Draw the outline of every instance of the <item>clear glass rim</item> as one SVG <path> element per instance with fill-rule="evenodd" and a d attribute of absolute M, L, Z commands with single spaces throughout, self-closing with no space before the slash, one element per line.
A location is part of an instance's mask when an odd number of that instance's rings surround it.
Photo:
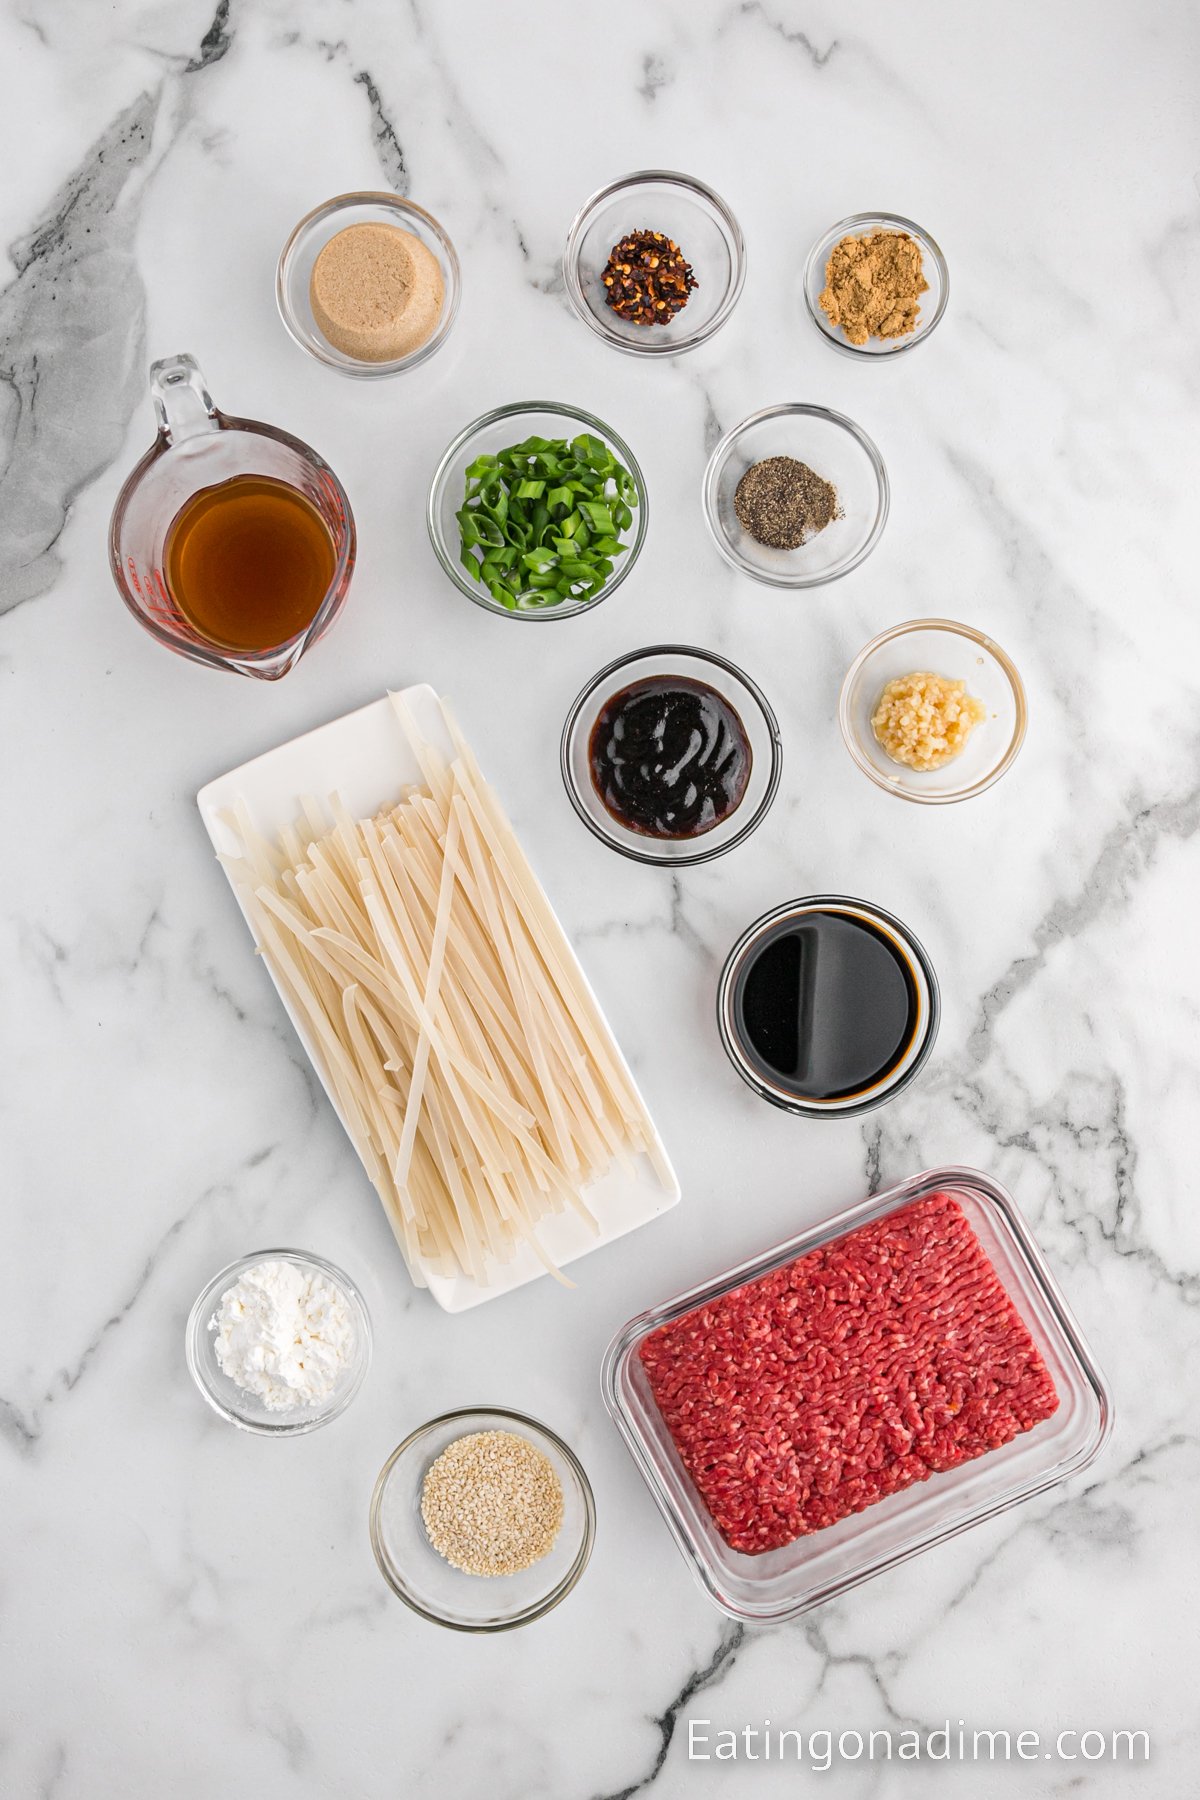
<path fill-rule="evenodd" d="M 711 453 L 702 480 L 702 507 L 706 526 L 717 550 L 730 567 L 760 583 L 790 591 L 826 585 L 845 577 L 864 562 L 878 544 L 890 512 L 890 485 L 884 460 L 874 441 L 856 422 L 838 411 L 813 403 L 783 402 L 751 414 L 723 434 Z M 738 552 L 721 525 L 715 504 L 718 477 L 739 439 L 751 429 L 773 418 L 811 415 L 846 431 L 866 454 L 877 481 L 877 514 L 867 538 L 851 558 L 827 571 L 804 575 L 774 574 L 757 567 Z"/>
<path fill-rule="evenodd" d="M 944 254 L 933 236 L 915 222 L 902 216 L 883 212 L 850 215 L 831 227 L 813 245 L 806 260 L 803 279 L 803 289 L 807 311 L 823 339 L 837 351 L 861 361 L 885 362 L 893 357 L 916 348 L 930 337 L 944 315 L 949 295 L 949 272 Z M 874 350 L 851 344 L 838 329 L 832 328 L 812 299 L 812 278 L 814 266 L 842 236 L 857 234 L 870 225 L 904 231 L 919 242 L 923 251 L 927 250 L 939 273 L 940 296 L 932 316 L 915 331 L 904 338 L 894 340 L 887 348 Z"/>
<path fill-rule="evenodd" d="M 616 658 L 599 670 L 578 694 L 567 715 L 560 741 L 560 769 L 567 795 L 576 814 L 598 840 L 633 861 L 661 868 L 671 869 L 713 861 L 745 841 L 763 821 L 776 796 L 782 775 L 782 744 L 777 717 L 759 686 L 735 664 L 715 652 L 681 644 L 660 644 L 645 647 Z M 668 856 L 641 850 L 609 834 L 589 813 L 580 798 L 571 765 L 570 751 L 575 731 L 592 696 L 616 671 L 656 656 L 679 656 L 715 666 L 733 677 L 750 692 L 758 706 L 769 733 L 771 744 L 771 763 L 767 788 L 753 813 L 735 833 L 718 845 Z M 663 840 L 675 845 L 680 840 Z"/>
<path fill-rule="evenodd" d="M 859 1117 L 889 1103 L 911 1085 L 926 1066 L 937 1039 L 941 1017 L 940 990 L 933 964 L 920 941 L 898 917 L 875 903 L 848 895 L 818 894 L 787 900 L 763 914 L 742 932 L 727 955 L 718 982 L 716 1004 L 718 1029 L 722 1045 L 736 1072 L 758 1096 L 781 1110 L 804 1118 L 836 1120 Z M 928 991 L 928 1007 L 918 1048 L 897 1077 L 849 1104 L 806 1100 L 770 1086 L 742 1053 L 730 1019 L 733 988 L 746 957 L 757 941 L 778 922 L 795 914 L 820 910 L 852 910 L 878 922 L 902 941 L 921 971 Z"/>
<path fill-rule="evenodd" d="M 472 1635 L 501 1633 L 528 1624 L 552 1611 L 574 1588 L 589 1562 L 595 1538 L 596 1514 L 593 1488 L 579 1458 L 558 1434 L 541 1421 L 515 1410 L 484 1404 L 453 1409 L 432 1418 L 410 1432 L 386 1459 L 376 1480 L 369 1508 L 369 1537 L 376 1564 L 390 1590 L 419 1616 L 443 1627 Z M 385 1551 L 381 1520 L 383 1498 L 397 1461 L 412 1447 L 442 1426 L 480 1417 L 534 1430 L 550 1441 L 575 1475 L 583 1501 L 584 1516 L 582 1538 L 569 1568 L 547 1595 L 511 1618 L 475 1623 L 451 1619 L 423 1605 L 399 1583 Z"/>
<path fill-rule="evenodd" d="M 285 1247 L 257 1250 L 230 1263 L 210 1279 L 193 1303 L 185 1330 L 185 1355 L 188 1369 L 203 1399 L 220 1416 L 239 1429 L 255 1435 L 277 1437 L 305 1435 L 342 1416 L 361 1389 L 372 1359 L 373 1337 L 369 1310 L 360 1290 L 339 1266 L 311 1252 Z M 319 1271 L 344 1294 L 355 1316 L 358 1344 L 357 1366 L 353 1376 L 335 1402 L 323 1410 L 311 1409 L 307 1418 L 282 1415 L 279 1424 L 250 1419 L 235 1411 L 210 1387 L 197 1348 L 221 1289 L 234 1284 L 247 1269 L 272 1259 Z"/>
<path fill-rule="evenodd" d="M 931 617 L 902 622 L 876 635 L 855 657 L 843 680 L 838 703 L 838 720 L 843 742 L 859 769 L 884 791 L 906 801 L 924 805 L 946 805 L 974 797 L 996 783 L 1016 759 L 1024 741 L 1029 717 L 1024 684 L 1012 659 L 994 640 L 978 629 L 944 618 Z M 863 752 L 851 720 L 851 697 L 855 681 L 866 662 L 882 646 L 908 634 L 926 630 L 938 630 L 959 636 L 987 651 L 1003 671 L 1012 689 L 1016 714 L 1012 737 L 1002 757 L 989 772 L 962 790 L 938 793 L 911 791 L 888 779 Z"/>
<path fill-rule="evenodd" d="M 632 355 L 665 357 L 685 353 L 710 339 L 728 320 L 742 292 L 746 271 L 746 244 L 738 221 L 726 202 L 708 184 L 679 171 L 646 168 L 619 178 L 594 192 L 579 209 L 568 231 L 561 264 L 566 294 L 576 316 L 601 340 L 618 350 Z M 705 325 L 667 341 L 631 341 L 620 336 L 588 307 L 579 275 L 579 256 L 581 241 L 595 211 L 617 193 L 653 182 L 667 183 L 679 187 L 710 207 L 716 213 L 732 245 L 730 282 L 718 308 Z"/>
<path fill-rule="evenodd" d="M 364 190 L 339 194 L 313 208 L 299 220 L 282 247 L 276 268 L 275 297 L 281 320 L 294 342 L 313 359 L 351 379 L 378 379 L 405 373 L 431 357 L 442 346 L 456 319 L 461 299 L 461 267 L 454 245 L 440 222 L 421 205 L 387 190 Z M 385 208 L 424 223 L 444 251 L 449 274 L 438 324 L 429 338 L 405 357 L 378 364 L 344 359 L 303 337 L 288 298 L 286 277 L 291 257 L 306 231 L 331 215 L 362 205 Z"/>
<path fill-rule="evenodd" d="M 335 566 L 327 594 L 308 625 L 281 644 L 265 650 L 231 650 L 226 652 L 202 639 L 193 640 L 169 632 L 135 602 L 123 569 L 119 539 L 131 495 L 152 465 L 175 447 L 161 431 L 121 485 L 109 522 L 108 543 L 110 571 L 122 600 L 138 624 L 165 647 L 203 666 L 249 676 L 282 661 L 289 670 L 307 645 L 323 633 L 347 599 L 348 584 L 357 556 L 357 529 L 348 493 L 334 470 L 311 446 L 285 430 L 264 422 L 212 409 L 217 431 L 235 430 L 253 436 L 263 436 L 283 445 L 328 478 L 337 492 L 345 521 L 344 541 L 337 547 Z"/>
<path fill-rule="evenodd" d="M 631 1318 L 609 1342 L 600 1368 L 604 1404 L 699 1588 L 727 1617 L 766 1625 L 796 1617 L 1062 1483 L 1092 1464 L 1108 1442 L 1114 1425 L 1113 1395 L 1044 1255 L 1011 1195 L 998 1181 L 967 1165 L 932 1167 L 850 1205 L 825 1220 Z M 638 1342 L 654 1329 L 868 1222 L 943 1188 L 966 1190 L 987 1202 L 1000 1216 L 1077 1369 L 1096 1404 L 1098 1419 L 1095 1435 L 1064 1467 L 1048 1470 L 931 1533 L 863 1564 L 801 1599 L 759 1609 L 738 1605 L 721 1590 L 716 1573 L 693 1540 L 659 1476 L 657 1464 L 635 1419 L 626 1411 L 618 1387 L 618 1373 Z"/>
<path fill-rule="evenodd" d="M 593 612 L 617 590 L 633 568 L 645 540 L 649 511 L 649 495 L 643 471 L 626 441 L 604 421 L 584 409 L 559 402 L 534 400 L 506 404 L 481 415 L 460 431 L 444 450 L 432 478 L 426 510 L 427 531 L 435 554 L 444 573 L 466 597 L 491 615 L 515 621 L 550 622 Z M 482 583 L 469 581 L 444 540 L 440 520 L 441 499 L 456 456 L 474 437 L 499 422 L 532 413 L 550 414 L 585 426 L 606 441 L 633 478 L 639 496 L 634 537 L 616 563 L 612 577 L 597 595 L 586 601 L 563 601 L 553 607 L 509 610 L 495 602 Z"/>

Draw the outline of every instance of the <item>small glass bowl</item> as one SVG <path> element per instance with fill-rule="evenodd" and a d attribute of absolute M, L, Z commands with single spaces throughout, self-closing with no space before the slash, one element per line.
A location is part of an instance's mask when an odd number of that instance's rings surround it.
<path fill-rule="evenodd" d="M 819 239 L 809 253 L 804 272 L 804 294 L 810 316 L 827 342 L 844 354 L 858 358 L 887 359 L 923 344 L 937 326 L 945 311 L 949 290 L 948 268 L 943 253 L 934 239 L 916 223 L 899 215 L 865 213 L 844 218 Z M 833 326 L 819 304 L 819 296 L 826 286 L 826 264 L 833 248 L 844 236 L 863 236 L 875 230 L 905 231 L 921 248 L 923 272 L 929 288 L 922 297 L 914 331 L 903 337 L 888 340 L 872 337 L 863 345 L 850 344 L 840 326 Z"/>
<path fill-rule="evenodd" d="M 419 366 L 442 346 L 458 313 L 461 291 L 460 265 L 453 244 L 437 220 L 419 206 L 385 190 L 346 193 L 328 200 L 301 219 L 284 245 L 277 268 L 276 297 L 281 319 L 294 341 L 317 360 L 351 378 L 372 379 L 395 375 Z M 405 357 L 383 362 L 366 361 L 346 355 L 330 342 L 318 328 L 311 308 L 310 283 L 315 260 L 330 238 L 353 224 L 380 223 L 397 226 L 416 236 L 437 259 L 442 273 L 444 292 L 439 323 L 430 337 Z"/>
<path fill-rule="evenodd" d="M 477 1633 L 500 1632 L 526 1624 L 551 1611 L 574 1587 L 588 1563 L 595 1535 L 595 1505 L 589 1478 L 571 1449 L 550 1429 L 522 1413 L 482 1405 L 442 1414 L 415 1430 L 393 1451 L 378 1476 L 370 1505 L 370 1540 L 379 1569 L 392 1591 L 423 1618 L 455 1630 Z M 527 1569 L 511 1576 L 473 1577 L 451 1565 L 431 1546 L 419 1511 L 425 1472 L 440 1453 L 465 1434 L 502 1429 L 526 1438 L 550 1460 L 563 1489 L 564 1518 L 551 1552 Z"/>
<path fill-rule="evenodd" d="M 678 867 L 709 862 L 747 839 L 767 814 L 778 788 L 783 764 L 778 719 L 758 686 L 734 665 L 715 653 L 688 646 L 658 645 L 633 652 L 606 665 L 590 680 L 570 708 L 561 739 L 560 765 L 567 794 L 578 816 L 596 837 L 630 859 L 644 863 Z M 714 689 L 739 715 L 750 743 L 752 762 L 746 791 L 737 807 L 707 833 L 686 839 L 657 838 L 630 830 L 607 810 L 591 779 L 589 751 L 591 731 L 600 711 L 616 695 L 639 680 L 661 676 L 685 677 Z"/>
<path fill-rule="evenodd" d="M 185 1345 L 187 1365 L 202 1396 L 215 1411 L 239 1428 L 256 1434 L 281 1437 L 303 1435 L 331 1422 L 345 1412 L 363 1384 L 371 1360 L 372 1336 L 369 1314 L 361 1293 L 339 1267 L 315 1255 L 290 1249 L 264 1249 L 244 1257 L 224 1268 L 206 1285 L 193 1306 L 186 1326 Z M 286 1412 L 269 1410 L 258 1397 L 240 1388 L 217 1364 L 214 1331 L 208 1329 L 224 1294 L 249 1269 L 268 1260 L 290 1263 L 306 1274 L 319 1274 L 343 1293 L 354 1319 L 356 1344 L 352 1362 L 329 1396 L 318 1405 L 303 1405 Z"/>
<path fill-rule="evenodd" d="M 726 203 L 707 185 L 675 171 L 647 170 L 633 173 L 599 190 L 581 208 L 569 230 L 562 263 L 566 293 L 575 312 L 594 333 L 619 351 L 637 355 L 666 356 L 681 354 L 710 339 L 728 319 L 743 289 L 747 255 L 740 227 Z M 660 231 L 673 240 L 692 267 L 698 284 L 682 310 L 665 326 L 642 326 L 621 318 L 607 303 L 601 276 L 614 245 L 629 232 L 643 230 Z"/>
<path fill-rule="evenodd" d="M 822 894 L 784 902 L 753 922 L 741 935 L 728 954 L 719 979 L 716 1006 L 719 1036 L 733 1067 L 751 1089 L 773 1105 L 796 1116 L 818 1119 L 858 1117 L 889 1102 L 912 1084 L 928 1062 L 938 1034 L 941 1012 L 940 991 L 933 965 L 919 940 L 897 916 L 870 902 L 849 896 Z M 797 1093 L 760 1057 L 739 1024 L 740 1000 L 753 965 L 769 941 L 807 914 L 840 914 L 864 923 L 890 942 L 907 966 L 916 1000 L 916 1020 L 905 1051 L 877 1084 L 837 1098 L 815 1098 Z"/>
<path fill-rule="evenodd" d="M 706 524 L 719 552 L 734 569 L 768 585 L 795 590 L 838 580 L 864 561 L 878 542 L 889 513 L 890 493 L 885 464 L 875 444 L 859 426 L 840 413 L 809 403 L 783 403 L 755 413 L 728 432 L 716 445 L 704 474 L 702 496 Z M 784 455 L 805 463 L 836 488 L 842 513 L 797 550 L 781 550 L 759 544 L 740 524 L 733 504 L 737 487 L 748 469 L 761 460 Z"/>
<path fill-rule="evenodd" d="M 970 626 L 931 617 L 899 624 L 875 637 L 859 653 L 846 674 L 839 699 L 838 719 L 845 744 L 858 767 L 881 788 L 903 799 L 924 804 L 946 804 L 978 795 L 1000 778 L 1016 758 L 1027 730 L 1027 708 L 1023 684 L 1014 663 L 994 641 Z M 958 757 L 938 770 L 918 771 L 893 761 L 874 736 L 870 720 L 886 682 L 920 670 L 964 682 L 968 693 L 985 702 L 989 716 L 975 728 Z"/>
<path fill-rule="evenodd" d="M 432 481 L 427 508 L 427 526 L 433 548 L 444 573 L 472 601 L 494 615 L 515 620 L 542 621 L 574 617 L 594 610 L 618 588 L 634 565 L 645 541 L 648 519 L 648 492 L 642 471 L 627 444 L 611 427 L 586 411 L 555 402 L 531 401 L 499 407 L 471 423 L 452 441 L 442 456 Z M 614 561 L 613 575 L 599 593 L 586 600 L 561 600 L 557 604 L 509 609 L 495 601 L 483 583 L 468 576 L 460 561 L 460 533 L 456 515 L 463 505 L 466 469 L 480 454 L 497 453 L 533 435 L 571 440 L 585 431 L 603 439 L 634 479 L 638 497 L 632 527 L 633 535 L 624 551 Z"/>

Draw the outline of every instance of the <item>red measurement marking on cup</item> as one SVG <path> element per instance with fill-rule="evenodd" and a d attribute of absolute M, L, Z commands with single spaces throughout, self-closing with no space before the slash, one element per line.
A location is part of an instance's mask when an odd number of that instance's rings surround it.
<path fill-rule="evenodd" d="M 161 621 L 170 624 L 174 629 L 178 624 L 177 610 L 172 603 L 161 572 L 158 568 L 153 568 L 148 578 L 151 589 L 144 597 L 148 612 Z"/>

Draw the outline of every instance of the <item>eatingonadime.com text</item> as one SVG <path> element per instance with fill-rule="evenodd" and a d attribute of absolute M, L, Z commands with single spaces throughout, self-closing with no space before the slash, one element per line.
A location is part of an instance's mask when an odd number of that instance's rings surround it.
<path fill-rule="evenodd" d="M 1149 1762 L 1151 1752 L 1150 1733 L 1143 1729 L 1064 1728 L 1050 1731 L 972 1728 L 963 1719 L 930 1730 L 878 1728 L 866 1732 L 820 1728 L 809 1731 L 775 1725 L 770 1721 L 723 1728 L 705 1717 L 687 1720 L 688 1761 L 796 1762 L 822 1773 L 834 1764 L 864 1761 L 990 1762 L 1048 1760 L 1067 1762 Z"/>

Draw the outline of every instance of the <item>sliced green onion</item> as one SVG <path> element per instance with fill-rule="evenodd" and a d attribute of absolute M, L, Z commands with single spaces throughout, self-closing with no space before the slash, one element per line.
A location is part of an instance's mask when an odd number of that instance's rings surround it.
<path fill-rule="evenodd" d="M 456 515 L 460 529 L 460 563 L 507 610 L 528 610 L 593 599 L 613 576 L 614 560 L 627 548 L 620 535 L 631 528 L 638 497 L 636 482 L 600 437 L 584 432 L 569 442 L 533 436 L 494 455 L 481 454 L 466 468 L 464 503 Z"/>

